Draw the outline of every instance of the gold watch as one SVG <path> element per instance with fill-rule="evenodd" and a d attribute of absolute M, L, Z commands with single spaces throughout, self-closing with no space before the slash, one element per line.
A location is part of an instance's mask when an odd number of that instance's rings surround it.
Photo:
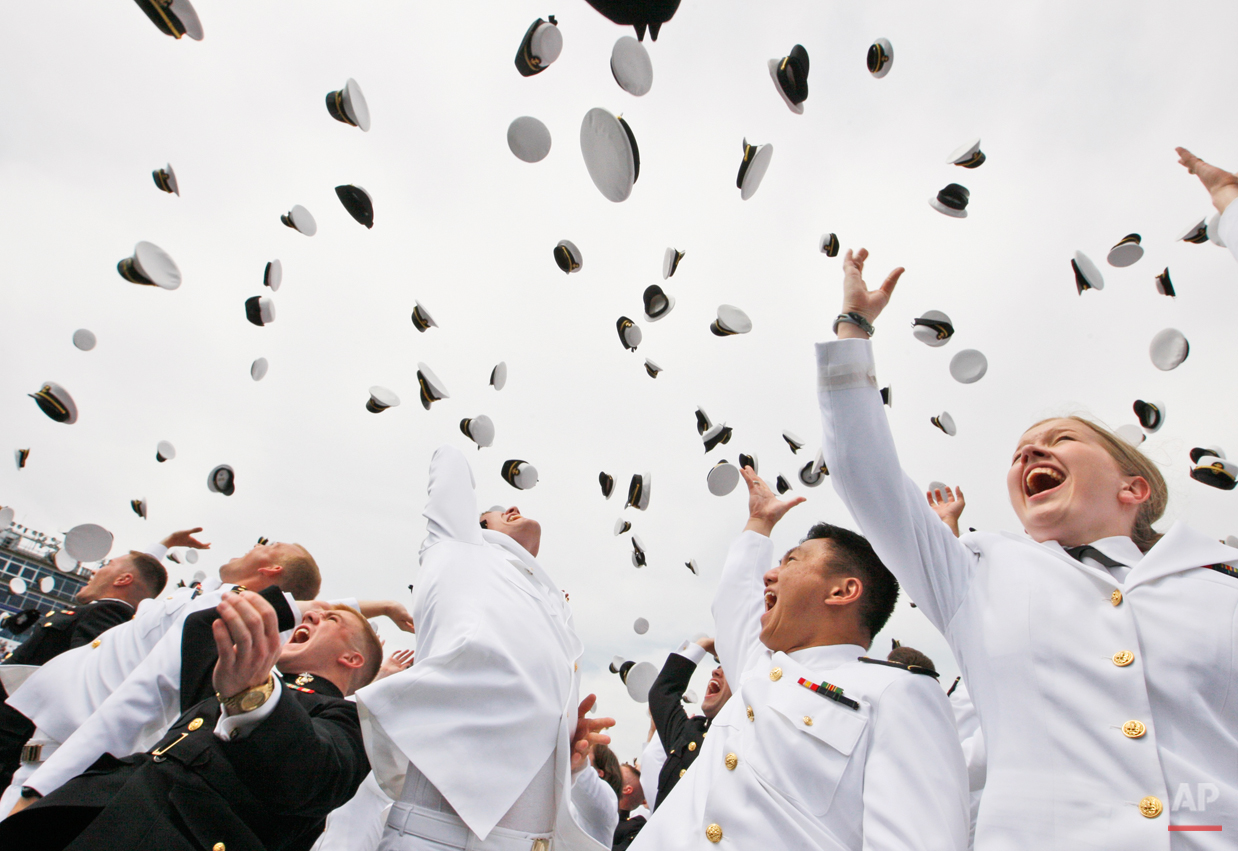
<path fill-rule="evenodd" d="M 231 714 L 249 712 L 261 707 L 270 697 L 274 690 L 274 677 L 272 673 L 264 684 L 244 690 L 237 694 L 227 698 L 216 692 L 217 699 L 222 707 Z"/>

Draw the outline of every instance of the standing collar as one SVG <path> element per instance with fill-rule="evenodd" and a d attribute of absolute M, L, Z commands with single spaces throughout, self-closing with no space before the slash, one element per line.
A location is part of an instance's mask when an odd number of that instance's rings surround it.
<path fill-rule="evenodd" d="M 107 601 L 120 603 L 130 608 L 136 610 L 132 603 L 122 599 L 113 597 L 105 597 L 93 602 L 102 602 Z"/>
<path fill-rule="evenodd" d="M 1131 538 L 1126 536 L 1112 536 L 1091 542 L 1087 545 L 1095 548 L 1110 558 L 1118 561 L 1123 565 L 1132 568 L 1144 559 L 1144 553 L 1136 546 Z M 1042 544 L 1064 553 L 1070 557 L 1061 544 L 1056 541 L 1049 541 Z"/>
<path fill-rule="evenodd" d="M 866 654 L 867 650 L 862 646 L 850 644 L 835 644 L 810 647 L 794 651 L 786 655 L 796 662 L 811 668 L 826 669 L 832 669 L 849 662 L 853 662 L 858 658 Z"/>
<path fill-rule="evenodd" d="M 315 693 L 333 697 L 343 698 L 343 694 L 336 685 L 324 677 L 308 673 L 290 673 L 278 672 L 284 685 L 293 690 L 305 693 Z"/>

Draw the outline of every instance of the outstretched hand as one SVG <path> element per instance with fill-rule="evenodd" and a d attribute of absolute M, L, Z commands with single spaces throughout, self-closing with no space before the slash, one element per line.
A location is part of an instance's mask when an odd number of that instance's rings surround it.
<path fill-rule="evenodd" d="M 615 725 L 615 720 L 610 717 L 590 719 L 586 715 L 596 702 L 596 695 L 590 694 L 581 701 L 578 711 L 578 724 L 572 736 L 571 761 L 571 771 L 574 775 L 589 765 L 589 753 L 595 744 L 609 744 L 611 740 L 609 736 L 605 735 L 602 731 Z"/>
<path fill-rule="evenodd" d="M 768 537 L 774 527 L 790 509 L 806 501 L 805 497 L 798 497 L 788 500 L 780 500 L 769 487 L 754 471 L 751 467 L 746 466 L 740 469 L 749 490 L 749 507 L 750 517 L 744 531 L 752 530 Z"/>
<path fill-rule="evenodd" d="M 185 547 L 195 549 L 209 549 L 211 545 L 198 540 L 193 536 L 203 531 L 203 527 L 197 527 L 189 529 L 176 531 L 168 535 L 161 543 L 166 547 L 170 549 L 174 547 Z"/>
<path fill-rule="evenodd" d="M 867 249 L 861 248 L 856 254 L 848 250 L 843 261 L 844 273 L 843 313 L 855 312 L 864 317 L 869 323 L 873 323 L 887 305 L 898 281 L 905 270 L 902 266 L 892 270 L 880 288 L 870 291 L 863 279 L 864 264 L 869 254 Z M 849 323 L 841 323 L 838 330 L 838 337 L 867 337 L 866 333 L 857 326 Z"/>
<path fill-rule="evenodd" d="M 1182 146 L 1175 149 L 1179 156 L 1179 162 L 1192 174 L 1196 175 L 1212 197 L 1213 205 L 1222 213 L 1234 199 L 1238 197 L 1238 174 L 1230 173 L 1221 168 L 1207 163 Z"/>
<path fill-rule="evenodd" d="M 943 489 L 930 490 L 926 494 L 930 506 L 939 517 L 952 531 L 957 538 L 960 534 L 958 521 L 965 507 L 965 500 L 960 487 L 952 489 L 947 487 Z"/>
<path fill-rule="evenodd" d="M 396 650 L 385 657 L 376 676 L 375 681 L 407 669 L 414 663 L 415 650 Z"/>

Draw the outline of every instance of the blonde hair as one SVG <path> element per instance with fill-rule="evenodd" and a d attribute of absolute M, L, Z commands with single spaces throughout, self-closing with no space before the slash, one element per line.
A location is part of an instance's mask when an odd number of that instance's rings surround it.
<path fill-rule="evenodd" d="M 351 647 L 363 655 L 365 662 L 354 676 L 350 693 L 370 683 L 375 679 L 382 663 L 383 655 L 382 643 L 370 622 L 356 609 L 344 604 L 329 605 L 328 609 L 349 614 L 359 623 L 360 628 L 355 631 Z"/>
<path fill-rule="evenodd" d="M 276 584 L 280 589 L 292 595 L 293 599 L 299 601 L 315 600 L 320 590 L 321 582 L 320 569 L 312 556 L 305 547 L 299 544 L 290 545 L 300 551 L 301 555 L 284 556 L 276 561 L 283 568 Z"/>
<path fill-rule="evenodd" d="M 1168 489 L 1164 479 L 1156 465 L 1140 451 L 1100 424 L 1076 415 L 1044 419 L 1034 424 L 1029 429 L 1056 420 L 1067 420 L 1086 427 L 1098 437 L 1102 446 L 1114 460 L 1123 475 L 1142 477 L 1149 485 L 1150 497 L 1139 506 L 1131 534 L 1132 540 L 1141 551 L 1146 552 L 1162 537 L 1162 533 L 1154 531 L 1152 527 L 1162 516 L 1168 504 Z"/>

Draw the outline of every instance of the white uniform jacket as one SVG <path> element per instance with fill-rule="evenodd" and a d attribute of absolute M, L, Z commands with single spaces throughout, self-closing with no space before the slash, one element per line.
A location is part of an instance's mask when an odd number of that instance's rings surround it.
<path fill-rule="evenodd" d="M 1236 259 L 1238 259 L 1238 203 L 1231 202 L 1221 216 L 1218 227 L 1221 239 L 1229 249 Z"/>
<path fill-rule="evenodd" d="M 984 744 L 984 737 L 974 705 L 964 683 L 960 680 L 949 696 L 968 774 L 970 805 L 969 848 L 974 847 L 974 837 L 976 820 L 985 782 L 987 763 Z"/>
<path fill-rule="evenodd" d="M 412 612 L 417 626 L 417 656 L 412 667 L 360 689 L 357 698 L 367 750 L 375 775 L 386 794 L 399 801 L 410 760 L 475 834 L 484 839 L 529 785 L 536 772 L 555 754 L 557 783 L 554 848 L 563 851 L 602 848 L 571 816 L 570 738 L 576 728 L 579 685 L 578 663 L 583 649 L 562 591 L 524 548 L 505 534 L 481 529 L 471 469 L 460 451 L 446 445 L 435 452 L 430 467 L 426 538 L 421 551 Z"/>
<path fill-rule="evenodd" d="M 1022 534 L 976 533 L 957 539 L 930 509 L 919 487 L 901 471 L 877 387 L 870 341 L 842 340 L 817 345 L 819 392 L 824 431 L 824 450 L 834 486 L 876 551 L 921 610 L 949 641 L 980 717 L 989 764 L 974 840 L 977 851 L 1070 849 L 1074 851 L 1232 848 L 1238 817 L 1238 570 L 1238 552 L 1177 523 L 1144 555 L 1126 538 L 1107 538 L 1093 545 L 1132 568 L 1122 583 L 1106 569 L 1072 559 L 1056 542 L 1037 543 Z M 1170 832 L 1169 824 L 1224 825 L 1225 832 Z"/>
<path fill-rule="evenodd" d="M 812 849 L 867 851 L 962 851 L 967 841 L 967 780 L 957 734 L 946 697 L 935 679 L 893 667 L 858 662 L 866 649 L 855 645 L 819 646 L 787 653 L 769 651 L 759 640 L 764 603 L 762 577 L 773 561 L 771 539 L 748 530 L 731 546 L 714 603 L 716 646 L 724 671 L 743 672 L 731 680 L 735 693 L 713 721 L 700 754 L 633 843 L 632 851 L 730 848 L 739 851 L 805 851 Z M 843 696 L 859 703 L 858 710 L 827 698 L 799 683 L 800 678 L 824 688 L 827 684 L 843 689 Z"/>

